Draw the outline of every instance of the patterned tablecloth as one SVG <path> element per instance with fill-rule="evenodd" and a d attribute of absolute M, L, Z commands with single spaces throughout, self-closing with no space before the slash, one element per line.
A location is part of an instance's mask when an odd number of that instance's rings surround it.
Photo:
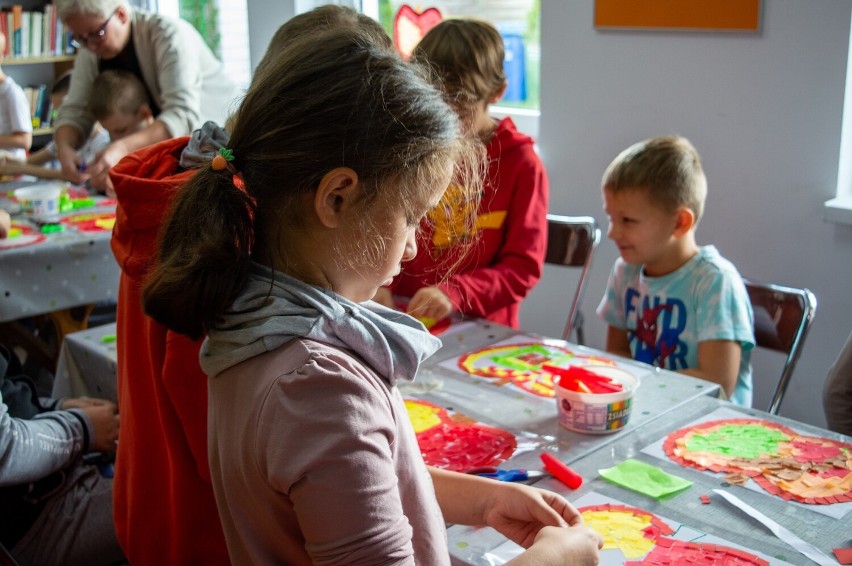
<path fill-rule="evenodd" d="M 88 198 L 82 195 L 69 201 L 77 208 L 61 213 L 59 225 L 42 227 L 32 222 L 27 212 L 14 200 L 13 189 L 33 183 L 25 181 L 0 183 L 0 208 L 4 208 L 12 214 L 13 228 L 9 238 L 0 241 L 0 323 L 77 306 L 116 299 L 120 271 L 110 248 L 110 240 L 115 217 L 115 201 L 101 196 Z"/>

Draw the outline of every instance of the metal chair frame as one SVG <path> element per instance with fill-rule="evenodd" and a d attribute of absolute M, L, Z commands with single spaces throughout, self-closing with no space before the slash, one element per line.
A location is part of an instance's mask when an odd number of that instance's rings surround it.
<path fill-rule="evenodd" d="M 568 340 L 573 329 L 577 336 L 577 343 L 584 344 L 583 323 L 582 314 L 579 309 L 587 277 L 596 248 L 601 239 L 601 232 L 594 217 L 588 216 L 569 216 L 548 214 L 548 243 L 544 263 L 566 267 L 581 268 L 580 277 L 571 304 L 562 339 Z"/>
<path fill-rule="evenodd" d="M 771 414 L 778 414 L 784 396 L 789 385 L 817 307 L 817 300 L 814 294 L 806 288 L 800 289 L 765 283 L 743 278 L 755 316 L 755 341 L 757 346 L 780 352 L 787 355 L 780 378 L 776 384 L 767 411 Z"/>

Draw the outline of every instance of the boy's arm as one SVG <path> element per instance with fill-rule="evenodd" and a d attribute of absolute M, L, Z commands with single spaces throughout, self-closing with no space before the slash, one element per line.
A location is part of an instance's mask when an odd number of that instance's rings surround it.
<path fill-rule="evenodd" d="M 627 358 L 632 358 L 632 354 L 630 350 L 628 334 L 625 330 L 609 325 L 608 325 L 606 341 L 606 351 Z"/>
<path fill-rule="evenodd" d="M 737 382 L 742 351 L 741 345 L 737 342 L 729 340 L 707 340 L 698 343 L 698 367 L 680 370 L 678 372 L 719 384 L 723 389 L 727 398 L 731 397 Z"/>
<path fill-rule="evenodd" d="M 25 162 L 32 165 L 38 165 L 40 166 L 50 162 L 55 158 L 54 154 L 46 148 L 42 148 L 35 152 L 30 153 Z"/>
<path fill-rule="evenodd" d="M 15 160 L 4 160 L 0 159 L 0 174 L 7 175 L 29 175 L 45 179 L 66 180 L 63 175 L 63 171 L 56 169 L 52 169 Z"/>
<path fill-rule="evenodd" d="M 32 136 L 31 132 L 25 132 L 21 131 L 5 135 L 0 135 L 0 146 L 11 148 L 21 148 L 25 150 L 29 150 L 32 144 Z"/>

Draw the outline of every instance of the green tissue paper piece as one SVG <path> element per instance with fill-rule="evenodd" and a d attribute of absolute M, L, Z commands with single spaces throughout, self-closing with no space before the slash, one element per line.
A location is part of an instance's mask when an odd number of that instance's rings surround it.
<path fill-rule="evenodd" d="M 115 342 L 117 338 L 115 334 L 107 334 L 101 337 L 101 341 L 104 343 L 111 343 Z"/>
<path fill-rule="evenodd" d="M 609 481 L 616 484 L 654 498 L 660 498 L 675 494 L 690 487 L 693 482 L 684 479 L 667 473 L 656 467 L 637 460 L 629 459 L 611 468 L 599 470 L 600 475 Z"/>

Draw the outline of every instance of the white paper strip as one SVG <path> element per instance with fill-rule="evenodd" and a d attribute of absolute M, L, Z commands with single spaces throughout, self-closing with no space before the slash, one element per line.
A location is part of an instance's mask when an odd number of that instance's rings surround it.
<path fill-rule="evenodd" d="M 724 490 L 714 489 L 713 491 L 744 512 L 767 527 L 776 536 L 781 540 L 791 546 L 796 550 L 821 566 L 837 566 L 838 562 L 830 558 L 814 546 L 806 542 L 787 529 L 744 502 L 736 496 Z"/>

